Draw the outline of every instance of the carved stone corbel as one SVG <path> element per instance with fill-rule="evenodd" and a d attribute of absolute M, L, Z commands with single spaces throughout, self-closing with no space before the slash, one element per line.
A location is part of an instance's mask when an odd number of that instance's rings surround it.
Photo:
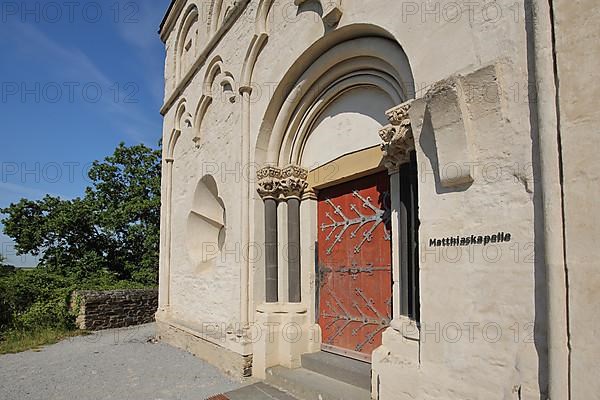
<path fill-rule="evenodd" d="M 268 166 L 260 169 L 257 173 L 258 186 L 257 190 L 260 196 L 264 199 L 268 198 L 277 199 L 281 192 L 282 187 L 281 186 L 282 173 L 281 169 L 273 166 Z"/>
<path fill-rule="evenodd" d="M 296 198 L 301 199 L 304 191 L 308 186 L 307 179 L 308 175 L 308 171 L 301 167 L 295 165 L 291 165 L 284 168 L 281 172 L 281 187 L 282 195 L 286 198 Z"/>
<path fill-rule="evenodd" d="M 395 171 L 403 164 L 409 162 L 410 152 L 415 149 L 413 133 L 410 118 L 408 113 L 412 102 L 408 102 L 402 104 L 387 111 L 386 114 L 390 122 L 390 124 L 382 128 L 379 132 L 380 137 L 383 141 L 381 148 L 384 154 L 384 165 L 391 171 Z"/>

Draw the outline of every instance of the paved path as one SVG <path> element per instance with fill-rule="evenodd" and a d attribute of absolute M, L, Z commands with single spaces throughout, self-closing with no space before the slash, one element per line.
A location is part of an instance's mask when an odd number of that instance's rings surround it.
<path fill-rule="evenodd" d="M 160 343 L 153 343 L 154 323 L 138 327 L 98 332 L 90 336 L 69 339 L 38 352 L 30 351 L 18 354 L 0 356 L 0 400 L 203 400 L 211 396 L 240 388 L 241 384 L 221 374 L 217 369 L 185 352 Z"/>

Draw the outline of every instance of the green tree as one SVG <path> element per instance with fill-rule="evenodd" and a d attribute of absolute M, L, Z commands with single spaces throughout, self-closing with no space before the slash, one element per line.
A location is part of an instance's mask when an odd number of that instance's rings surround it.
<path fill-rule="evenodd" d="M 5 233 L 15 240 L 18 255 L 30 253 L 41 257 L 39 266 L 62 275 L 89 276 L 99 271 L 109 271 L 117 275 L 119 279 L 131 280 L 145 284 L 156 284 L 158 267 L 160 204 L 160 151 L 141 145 L 128 147 L 121 143 L 110 157 L 94 162 L 88 173 L 93 185 L 87 188 L 84 197 L 70 200 L 49 196 L 37 201 L 23 199 L 0 212 L 8 216 L 2 220 Z"/>
<path fill-rule="evenodd" d="M 160 232 L 161 152 L 141 145 L 126 148 L 122 143 L 110 157 L 106 158 L 104 162 L 95 162 L 88 174 L 94 185 L 86 189 L 86 200 L 96 212 L 97 222 L 105 238 L 104 255 L 112 265 L 110 269 L 136 281 L 148 283 L 157 281 Z"/>
<path fill-rule="evenodd" d="M 41 256 L 40 265 L 57 272 L 67 273 L 82 272 L 88 270 L 94 271 L 98 266 L 89 264 L 89 258 L 101 252 L 104 240 L 94 223 L 95 215 L 88 202 L 79 198 L 72 200 L 63 200 L 57 197 L 47 196 L 37 201 L 23 199 L 1 211 L 9 216 L 2 221 L 5 225 L 5 233 L 15 240 L 15 248 L 18 255 L 31 253 L 36 256 Z"/>

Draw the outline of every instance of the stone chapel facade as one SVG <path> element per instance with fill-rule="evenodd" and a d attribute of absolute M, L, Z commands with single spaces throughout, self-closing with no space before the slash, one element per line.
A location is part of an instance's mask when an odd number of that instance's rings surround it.
<path fill-rule="evenodd" d="M 599 284 L 595 259 L 583 250 L 597 252 L 590 237 L 598 236 L 597 224 L 587 224 L 581 212 L 590 206 L 578 196 L 597 197 L 599 176 L 579 161 L 597 164 L 598 137 L 590 134 L 590 121 L 599 121 L 598 111 L 584 107 L 579 114 L 571 108 L 580 90 L 591 96 L 600 94 L 574 71 L 578 68 L 597 78 L 597 52 L 584 58 L 586 46 L 597 42 L 598 36 L 583 34 L 585 13 L 573 13 L 560 0 L 553 3 L 525 0 L 412 2 L 395 0 L 173 0 L 159 31 L 166 46 L 161 237 L 159 334 L 164 341 L 191 351 L 233 375 L 272 379 L 274 374 L 303 367 L 306 355 L 324 353 L 366 366 L 370 372 L 365 391 L 373 399 L 591 399 L 598 394 L 596 350 L 592 344 L 600 329 L 592 317 Z M 580 133 L 577 138 L 559 135 L 561 125 Z M 593 15 L 599 11 L 592 1 L 584 1 Z M 588 218 L 599 223 L 596 210 L 589 210 Z"/>

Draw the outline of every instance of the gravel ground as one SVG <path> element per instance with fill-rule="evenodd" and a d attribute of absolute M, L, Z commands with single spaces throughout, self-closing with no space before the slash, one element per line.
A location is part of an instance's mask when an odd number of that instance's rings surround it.
<path fill-rule="evenodd" d="M 153 342 L 155 328 L 154 323 L 132 328 L 102 331 L 89 336 L 72 338 L 38 351 L 30 351 L 18 354 L 0 356 L 0 400 L 7 400 L 189 400 L 203 400 L 213 395 L 239 388 L 241 384 L 221 374 L 217 369 L 187 353 L 164 344 Z"/>

